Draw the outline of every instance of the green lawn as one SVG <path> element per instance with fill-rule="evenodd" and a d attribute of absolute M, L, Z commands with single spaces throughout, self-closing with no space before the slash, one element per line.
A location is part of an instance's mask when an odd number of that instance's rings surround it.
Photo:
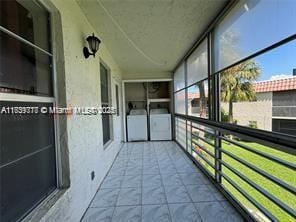
<path fill-rule="evenodd" d="M 252 153 L 237 146 L 224 142 L 222 144 L 222 148 L 230 152 L 236 156 L 254 165 L 272 175 L 295 187 L 296 185 L 296 172 L 281 165 Z M 229 164 L 241 173 L 279 199 L 287 205 L 296 210 L 296 196 L 278 186 L 269 180 L 238 162 L 225 154 L 222 154 L 222 160 Z M 267 209 L 280 221 L 296 221 L 293 218 L 272 202 L 241 179 L 225 167 L 223 167 L 222 171 L 259 203 Z M 246 145 L 254 149 L 262 151 L 274 156 L 290 162 L 291 163 L 296 163 L 296 157 L 292 155 L 255 143 L 238 141 L 240 143 Z M 258 212 L 255 207 L 232 186 L 224 178 L 221 183 L 243 204 L 249 209 Z M 211 152 L 215 152 L 211 146 L 204 142 L 201 144 Z M 214 159 L 209 155 L 204 152 L 201 153 L 211 162 L 214 163 Z M 212 168 L 203 161 L 200 162 L 212 173 L 214 172 Z"/>

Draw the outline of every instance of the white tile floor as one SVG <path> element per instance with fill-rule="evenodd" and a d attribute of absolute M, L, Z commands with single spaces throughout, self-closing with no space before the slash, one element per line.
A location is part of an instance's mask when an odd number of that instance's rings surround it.
<path fill-rule="evenodd" d="M 148 222 L 158 222 L 171 221 L 176 222 L 199 221 L 232 221 L 244 221 L 224 198 L 191 161 L 174 142 L 139 142 L 137 143 L 126 143 L 121 150 L 84 216 L 81 222 L 112 222 L 110 221 L 135 222 L 139 221 Z"/>

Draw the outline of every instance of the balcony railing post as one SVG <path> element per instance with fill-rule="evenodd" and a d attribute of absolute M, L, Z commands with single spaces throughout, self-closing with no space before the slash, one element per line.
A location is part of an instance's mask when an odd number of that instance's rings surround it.
<path fill-rule="evenodd" d="M 188 153 L 188 134 L 187 136 L 188 129 L 187 122 L 189 121 L 185 120 L 185 144 L 186 142 L 185 147 L 185 149 Z"/>
<path fill-rule="evenodd" d="M 219 137 L 221 133 L 219 131 L 215 130 L 215 181 L 216 179 L 217 183 L 221 183 L 221 175 L 222 174 L 218 173 L 222 171 L 221 166 L 221 161 L 218 160 L 222 160 L 221 150 L 221 141 L 220 137 Z"/>
<path fill-rule="evenodd" d="M 192 134 L 192 121 L 190 121 L 190 153 L 192 156 L 192 137 L 193 139 Z"/>

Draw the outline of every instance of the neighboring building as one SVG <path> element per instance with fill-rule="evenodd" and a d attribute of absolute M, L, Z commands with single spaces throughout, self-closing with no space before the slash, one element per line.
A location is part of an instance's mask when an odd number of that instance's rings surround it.
<path fill-rule="evenodd" d="M 272 131 L 274 131 L 289 134 L 296 135 L 296 76 L 292 77 L 283 79 L 274 80 L 259 82 L 256 85 L 256 91 L 258 95 L 267 92 L 272 92 Z"/>
<path fill-rule="evenodd" d="M 200 97 L 200 93 L 198 92 L 188 92 L 188 114 L 194 116 L 201 117 L 201 102 L 202 102 Z M 205 112 L 205 115 L 208 116 L 208 93 L 206 90 L 205 95 L 205 97 L 207 105 Z"/>
<path fill-rule="evenodd" d="M 296 76 L 293 77 L 275 80 L 260 81 L 255 84 L 256 96 L 256 101 L 244 102 L 237 102 L 233 104 L 233 116 L 239 125 L 245 125 L 249 126 L 252 124 L 257 126 L 257 128 L 272 131 L 296 135 Z M 228 113 L 228 103 L 222 103 L 222 109 Z"/>

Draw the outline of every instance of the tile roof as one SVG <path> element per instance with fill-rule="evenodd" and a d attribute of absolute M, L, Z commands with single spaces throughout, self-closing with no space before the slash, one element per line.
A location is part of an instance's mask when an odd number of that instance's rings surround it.
<path fill-rule="evenodd" d="M 192 99 L 199 98 L 200 97 L 200 93 L 198 92 L 188 92 L 188 99 Z M 208 97 L 208 92 L 207 93 L 206 91 L 205 96 Z"/>
<path fill-rule="evenodd" d="M 270 80 L 258 82 L 254 84 L 256 93 L 261 92 L 268 92 L 279 91 L 296 90 L 296 76 L 294 77 L 286 78 L 284 79 Z"/>
<path fill-rule="evenodd" d="M 283 91 L 292 90 L 296 90 L 296 76 L 294 77 L 292 77 L 274 80 L 270 80 L 262 81 L 255 83 L 254 84 L 255 89 L 256 93 L 264 92 Z M 200 98 L 199 97 L 199 92 L 188 92 L 188 99 Z"/>

